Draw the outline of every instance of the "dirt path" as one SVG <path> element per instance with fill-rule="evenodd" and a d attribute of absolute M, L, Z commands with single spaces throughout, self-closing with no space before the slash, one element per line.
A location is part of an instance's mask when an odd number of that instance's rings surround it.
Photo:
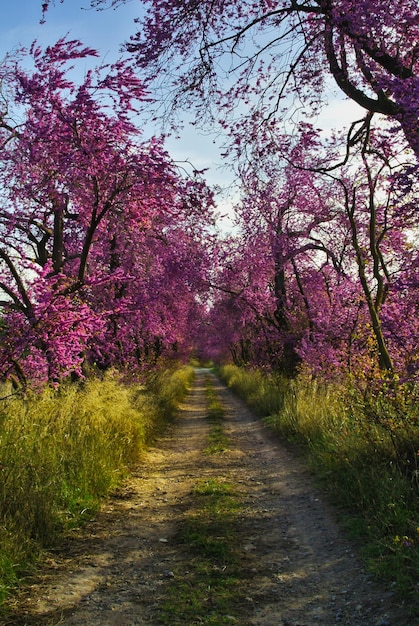
<path fill-rule="evenodd" d="M 160 624 L 160 608 L 176 578 L 173 572 L 187 572 L 190 559 L 187 547 L 173 540 L 186 514 L 188 499 L 197 480 L 221 477 L 237 485 L 243 505 L 237 530 L 238 547 L 243 553 L 243 577 L 247 586 L 239 609 L 219 620 L 219 625 L 229 621 L 245 626 L 414 626 L 404 607 L 398 606 L 392 594 L 379 589 L 363 570 L 349 543 L 343 539 L 328 508 L 317 493 L 307 472 L 298 460 L 268 436 L 246 408 L 212 376 L 212 381 L 226 412 L 225 431 L 229 438 L 229 450 L 209 456 L 203 452 L 208 444 L 208 424 L 203 384 L 209 371 L 198 369 L 194 385 L 176 425 L 147 454 L 138 470 L 113 497 L 87 528 L 76 533 L 64 551 L 51 558 L 41 573 L 17 599 L 13 613 L 4 623 L 8 625 L 120 626 Z"/>

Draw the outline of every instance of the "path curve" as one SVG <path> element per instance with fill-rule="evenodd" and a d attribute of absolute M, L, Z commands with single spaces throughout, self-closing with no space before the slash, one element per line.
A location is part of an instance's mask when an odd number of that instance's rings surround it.
<path fill-rule="evenodd" d="M 64 550 L 51 556 L 40 573 L 17 597 L 13 611 L 4 623 L 8 626 L 111 626 L 158 625 L 160 609 L 173 573 L 187 567 L 189 555 L 172 540 L 185 514 L 185 504 L 197 480 L 221 477 L 238 486 L 244 505 L 240 518 L 239 536 L 242 550 L 246 553 L 247 579 L 251 581 L 239 619 L 230 618 L 242 626 L 415 626 L 408 616 L 408 608 L 397 604 L 393 594 L 380 589 L 363 569 L 350 543 L 343 536 L 335 522 L 333 512 L 318 493 L 308 472 L 302 463 L 276 441 L 244 405 L 206 369 L 197 369 L 193 386 L 176 422 L 145 456 L 135 472 L 114 495 L 86 528 L 76 532 Z M 211 455 L 203 454 L 208 442 L 209 423 L 206 418 L 205 381 L 208 375 L 225 409 L 225 431 L 229 438 L 229 449 L 223 453 Z"/>

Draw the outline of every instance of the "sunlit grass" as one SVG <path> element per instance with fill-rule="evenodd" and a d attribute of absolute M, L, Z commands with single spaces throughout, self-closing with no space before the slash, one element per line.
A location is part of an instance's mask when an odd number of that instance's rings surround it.
<path fill-rule="evenodd" d="M 254 410 L 256 414 L 262 417 L 270 415 L 279 410 L 282 405 L 285 390 L 287 383 L 286 379 L 280 376 L 269 375 L 256 369 L 249 369 L 241 368 L 231 365 L 225 365 L 218 370 L 219 375 L 238 396 L 245 400 L 248 405 Z"/>
<path fill-rule="evenodd" d="M 206 382 L 206 391 L 205 389 L 207 404 L 207 416 L 210 423 L 209 437 L 209 443 L 205 451 L 208 454 L 214 454 L 226 451 L 228 449 L 229 441 L 227 436 L 224 431 L 224 427 L 223 422 L 225 414 L 224 408 L 221 403 L 213 386 L 209 377 L 207 377 Z"/>
<path fill-rule="evenodd" d="M 390 390 L 379 386 L 377 391 L 361 392 L 352 382 L 345 385 L 327 383 L 302 375 L 288 382 L 268 375 L 259 387 L 262 373 L 251 370 L 244 371 L 232 366 L 221 368 L 221 376 L 231 387 L 265 418 L 266 423 L 278 434 L 297 445 L 304 454 L 310 467 L 339 508 L 343 522 L 348 530 L 360 543 L 364 557 L 373 571 L 404 593 L 414 592 L 419 582 L 419 491 L 418 487 L 419 433 L 419 406 L 417 400 L 417 389 L 394 385 Z"/>
<path fill-rule="evenodd" d="M 88 380 L 81 385 L 70 384 L 57 389 L 47 388 L 38 393 L 28 393 L 24 398 L 16 395 L 2 402 L 0 413 L 0 601 L 5 599 L 20 577 L 37 558 L 43 549 L 53 546 L 63 532 L 91 517 L 99 506 L 102 500 L 128 473 L 131 466 L 138 462 L 148 443 L 174 414 L 193 376 L 193 368 L 182 368 L 178 370 L 166 370 L 154 376 L 151 385 L 124 385 L 115 372 L 104 377 Z"/>
<path fill-rule="evenodd" d="M 223 624 L 232 623 L 234 613 L 240 605 L 246 585 L 241 588 L 242 574 L 241 554 L 237 539 L 238 533 L 239 515 L 242 508 L 239 495 L 232 484 L 217 478 L 197 482 L 191 494 L 188 508 L 178 532 L 174 540 L 183 545 L 189 556 L 188 571 L 175 571 L 173 580 L 167 590 L 167 599 L 162 607 L 159 623 L 170 625 L 177 624 L 205 624 L 217 626 Z"/>

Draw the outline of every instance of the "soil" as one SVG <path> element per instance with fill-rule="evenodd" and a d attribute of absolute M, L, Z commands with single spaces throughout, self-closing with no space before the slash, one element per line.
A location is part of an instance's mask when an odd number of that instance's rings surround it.
<path fill-rule="evenodd" d="M 175 535 L 185 515 L 188 500 L 197 480 L 221 477 L 238 488 L 243 505 L 237 530 L 238 547 L 243 553 L 244 600 L 231 616 L 224 616 L 220 624 L 229 620 L 242 626 L 413 626 L 417 623 L 395 593 L 379 586 L 364 569 L 355 547 L 342 533 L 336 521 L 336 513 L 318 492 L 311 476 L 301 460 L 266 431 L 260 421 L 207 370 L 197 369 L 194 384 L 176 422 L 147 453 L 134 473 L 109 499 L 96 517 L 81 530 L 76 531 L 63 548 L 50 554 L 41 570 L 16 596 L 10 615 L 3 621 L 7 626 L 62 625 L 67 626 L 160 625 L 160 608 L 177 576 L 173 572 L 187 572 L 191 556 L 186 545 L 176 542 Z M 209 433 L 204 386 L 209 375 L 225 410 L 224 428 L 229 440 L 228 451 L 211 455 L 205 454 Z"/>

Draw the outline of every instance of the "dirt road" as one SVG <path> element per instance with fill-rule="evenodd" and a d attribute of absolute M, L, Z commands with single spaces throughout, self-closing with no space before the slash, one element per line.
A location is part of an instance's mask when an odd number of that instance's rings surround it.
<path fill-rule="evenodd" d="M 307 471 L 298 459 L 271 438 L 247 409 L 206 370 L 197 370 L 195 382 L 176 423 L 146 455 L 137 471 L 109 501 L 88 527 L 75 533 L 65 550 L 52 556 L 40 574 L 17 599 L 14 611 L 5 622 L 8 626 L 26 625 L 103 626 L 158 625 L 163 623 L 162 606 L 172 596 L 170 589 L 188 574 L 192 557 L 187 544 L 175 540 L 188 512 L 188 503 L 197 481 L 222 479 L 235 487 L 242 503 L 234 534 L 237 551 L 241 553 L 237 600 L 221 614 L 207 618 L 209 607 L 203 607 L 202 616 L 192 621 L 173 617 L 173 624 L 239 624 L 243 626 L 414 626 L 406 607 L 400 606 L 391 593 L 379 588 L 363 570 L 351 544 L 343 538 L 328 507 L 318 494 Z M 209 375 L 225 410 L 224 429 L 229 441 L 228 449 L 221 453 L 206 455 L 209 428 L 203 384 Z M 211 589 L 202 603 L 211 605 Z"/>

